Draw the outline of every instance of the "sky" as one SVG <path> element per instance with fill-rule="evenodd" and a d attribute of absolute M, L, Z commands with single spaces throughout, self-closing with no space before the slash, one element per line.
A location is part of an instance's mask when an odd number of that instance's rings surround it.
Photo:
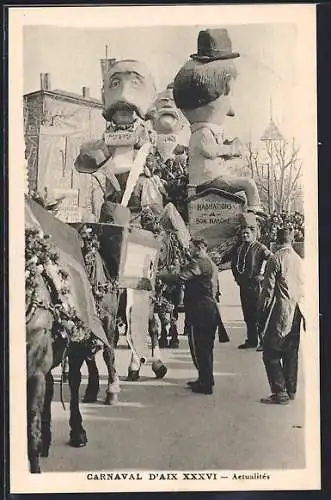
<path fill-rule="evenodd" d="M 198 32 L 207 26 L 174 26 L 97 29 L 87 29 L 36 25 L 24 27 L 23 71 L 24 75 L 24 94 L 40 89 L 40 72 L 51 73 L 51 87 L 79 93 L 83 85 L 89 87 L 91 96 L 100 98 L 101 80 L 100 59 L 105 56 L 105 45 L 110 46 L 110 56 L 117 59 L 134 58 L 146 63 L 155 79 L 158 90 L 163 90 L 176 74 L 192 53 L 196 52 Z M 296 53 L 297 49 L 297 37 L 296 24 L 265 24 L 230 25 L 228 29 L 232 42 L 233 50 L 239 52 L 241 57 L 235 60 L 239 74 L 234 87 L 232 105 L 237 117 L 227 119 L 225 126 L 227 135 L 240 138 L 244 142 L 250 139 L 257 144 L 269 122 L 271 114 L 285 138 L 290 142 L 294 136 L 299 146 L 302 140 L 300 136 L 301 127 L 296 118 L 298 109 L 304 103 L 298 102 L 299 88 L 298 73 Z"/>

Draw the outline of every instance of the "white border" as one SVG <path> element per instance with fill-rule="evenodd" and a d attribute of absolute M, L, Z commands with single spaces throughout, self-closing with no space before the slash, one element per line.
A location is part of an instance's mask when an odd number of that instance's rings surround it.
<path fill-rule="evenodd" d="M 10 323 L 10 445 L 11 467 L 10 481 L 11 493 L 35 493 L 135 491 L 180 491 L 307 490 L 320 488 L 319 382 L 318 301 L 317 174 L 316 79 L 315 5 L 218 6 L 88 7 L 37 7 L 33 8 L 13 7 L 9 9 L 9 221 Z M 307 310 L 307 332 L 304 342 L 303 360 L 306 383 L 306 420 L 305 433 L 307 457 L 307 464 L 304 470 L 267 471 L 272 478 L 268 481 L 176 481 L 148 482 L 147 473 L 142 473 L 146 479 L 139 481 L 88 481 L 85 473 L 44 473 L 40 475 L 31 475 L 27 470 L 26 429 L 24 415 L 26 404 L 24 369 L 25 359 L 24 289 L 23 285 L 24 267 L 24 215 L 23 198 L 24 186 L 23 166 L 24 162 L 23 113 L 22 29 L 24 25 L 46 25 L 93 28 L 102 27 L 136 26 L 215 25 L 215 19 L 222 25 L 275 22 L 296 24 L 299 38 L 297 47 L 298 53 L 288 55 L 298 59 L 300 76 L 299 97 L 302 104 L 298 110 L 298 126 L 305 128 L 306 139 L 299 154 L 304 158 L 304 185 L 306 240 L 305 257 Z M 231 471 L 221 471 L 226 475 L 231 476 Z"/>

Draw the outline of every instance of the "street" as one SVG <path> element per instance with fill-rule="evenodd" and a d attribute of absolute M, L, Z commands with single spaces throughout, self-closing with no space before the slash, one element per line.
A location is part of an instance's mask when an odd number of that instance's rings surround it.
<path fill-rule="evenodd" d="M 53 442 L 49 457 L 41 462 L 44 472 L 88 471 L 133 469 L 138 470 L 230 470 L 299 469 L 305 467 L 304 446 L 304 389 L 302 371 L 300 366 L 297 399 L 288 406 L 263 405 L 258 400 L 270 393 L 262 360 L 262 354 L 254 350 L 238 351 L 237 346 L 244 340 L 245 332 L 239 301 L 238 290 L 229 272 L 225 271 L 220 276 L 222 296 L 220 305 L 222 317 L 231 339 L 228 344 L 220 344 L 216 338 L 214 353 L 215 390 L 212 396 L 193 394 L 186 386 L 186 381 L 196 379 L 196 372 L 191 359 L 186 337 L 180 335 L 180 349 L 164 349 L 160 352 L 169 371 L 163 380 L 156 380 L 150 366 L 142 367 L 140 380 L 136 382 L 125 382 L 130 353 L 126 346 L 125 338 L 121 337 L 119 347 L 116 352 L 117 367 L 121 380 L 121 391 L 118 405 L 106 407 L 103 403 L 107 379 L 105 366 L 101 354 L 96 355 L 101 378 L 101 386 L 98 402 L 93 404 L 80 404 L 88 440 L 86 448 L 75 449 L 68 446 L 69 430 L 69 392 L 67 384 L 63 385 L 67 411 L 64 411 L 60 402 L 60 385 L 56 382 L 52 414 Z M 82 396 L 86 386 L 86 366 L 83 372 Z M 183 328 L 183 314 L 179 321 L 179 333 Z M 58 380 L 59 370 L 53 373 Z"/>

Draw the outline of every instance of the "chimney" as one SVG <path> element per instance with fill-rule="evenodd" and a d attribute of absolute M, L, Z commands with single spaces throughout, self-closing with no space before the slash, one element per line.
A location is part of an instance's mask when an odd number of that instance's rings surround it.
<path fill-rule="evenodd" d="M 51 82 L 50 77 L 51 77 L 50 73 L 40 73 L 40 89 L 43 90 L 50 90 L 51 88 Z"/>
<path fill-rule="evenodd" d="M 44 77 L 44 83 L 45 81 L 44 87 L 45 85 L 45 90 L 51 90 L 51 77 L 50 73 L 46 73 Z"/>
<path fill-rule="evenodd" d="M 88 87 L 84 86 L 82 88 L 82 96 L 85 98 L 89 98 L 90 96 L 90 89 Z"/>
<path fill-rule="evenodd" d="M 40 73 L 40 88 L 41 90 L 45 90 L 44 75 L 44 73 Z"/>

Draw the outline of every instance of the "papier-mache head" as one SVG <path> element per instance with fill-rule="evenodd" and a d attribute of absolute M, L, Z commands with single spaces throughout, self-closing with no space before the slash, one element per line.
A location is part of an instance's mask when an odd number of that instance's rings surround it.
<path fill-rule="evenodd" d="M 140 61 L 127 59 L 125 60 L 114 61 L 103 75 L 103 93 L 104 109 L 103 116 L 108 122 L 112 121 L 119 125 L 130 125 L 138 118 L 145 119 L 147 113 L 155 101 L 156 95 L 156 88 L 154 80 L 146 65 Z"/>
<path fill-rule="evenodd" d="M 174 98 L 177 106 L 191 123 L 206 121 L 211 121 L 221 125 L 225 117 L 233 114 L 230 99 L 233 83 L 237 76 L 237 70 L 233 60 L 239 57 L 239 53 L 232 50 L 232 45 L 227 29 L 208 29 L 200 32 L 198 36 L 197 53 L 191 55 L 189 59 L 179 71 L 174 80 Z"/>
<path fill-rule="evenodd" d="M 173 93 L 173 83 L 170 83 L 167 88 L 158 94 L 151 113 L 150 112 L 153 126 L 157 133 L 167 134 L 168 133 L 176 133 L 183 129 L 186 122 L 186 120 L 182 113 L 176 105 Z"/>

